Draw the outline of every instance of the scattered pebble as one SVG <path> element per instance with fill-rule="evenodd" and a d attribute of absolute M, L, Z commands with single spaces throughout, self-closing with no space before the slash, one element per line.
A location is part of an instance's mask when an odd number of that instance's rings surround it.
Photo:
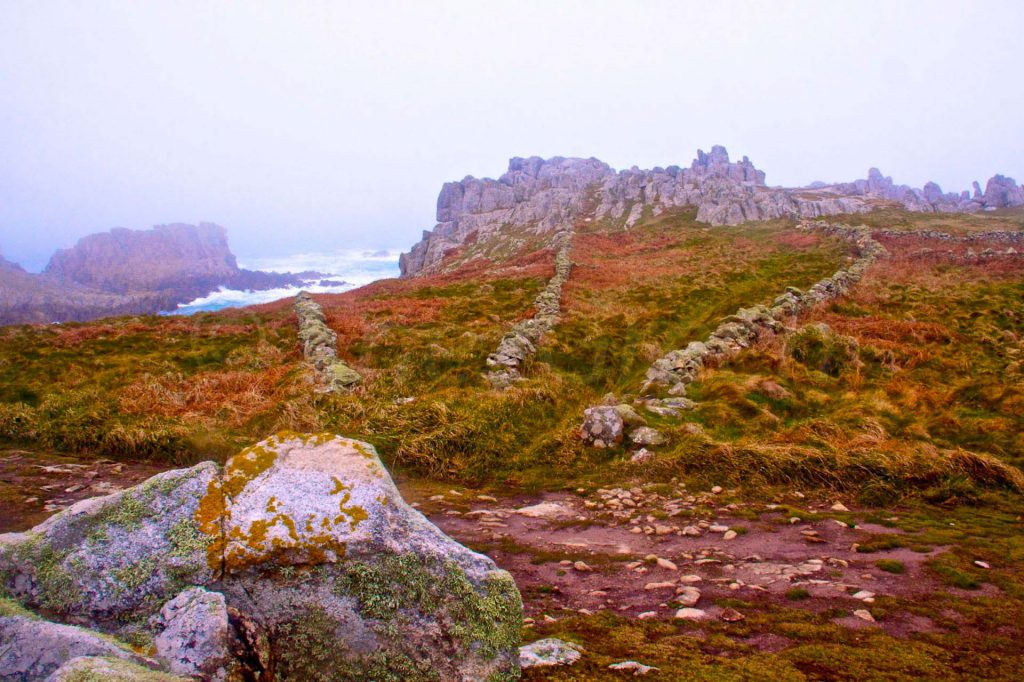
<path fill-rule="evenodd" d="M 745 616 L 738 611 L 732 608 L 725 608 L 720 615 L 720 617 L 723 621 L 730 622 L 738 622 L 744 620 Z"/>
<path fill-rule="evenodd" d="M 976 560 L 972 563 L 976 566 L 983 569 L 990 569 L 991 565 L 988 563 L 984 561 L 978 560 Z"/>
<path fill-rule="evenodd" d="M 652 590 L 670 588 L 674 588 L 676 583 L 669 581 L 666 582 L 653 582 L 645 584 L 644 587 L 645 590 Z"/>
<path fill-rule="evenodd" d="M 661 568 L 674 571 L 678 569 L 677 565 L 673 562 L 667 559 L 658 557 L 656 561 L 657 566 Z"/>
<path fill-rule="evenodd" d="M 576 571 L 583 572 L 592 572 L 593 568 L 589 566 L 589 565 L 582 561 L 577 561 L 573 563 L 573 567 Z"/>
<path fill-rule="evenodd" d="M 858 618 L 865 621 L 874 623 L 876 621 L 872 614 L 868 610 L 861 609 L 853 611 L 853 615 Z"/>
<path fill-rule="evenodd" d="M 735 539 L 738 535 L 736 531 L 732 530 L 727 530 L 723 535 L 723 540 L 730 540 Z"/>
<path fill-rule="evenodd" d="M 689 586 L 682 586 L 677 589 L 677 593 L 676 600 L 685 607 L 693 607 L 698 603 L 701 597 L 701 591 L 695 587 Z"/>
<path fill-rule="evenodd" d="M 613 664 L 612 664 L 607 667 L 611 670 L 632 671 L 635 677 L 648 674 L 649 672 L 659 670 L 657 667 L 650 666 L 634 661 L 625 661 Z"/>
<path fill-rule="evenodd" d="M 850 510 L 844 505 L 840 502 L 837 502 L 832 505 L 830 509 L 837 512 L 849 512 Z"/>
<path fill-rule="evenodd" d="M 702 620 L 708 617 L 707 612 L 701 609 L 686 607 L 688 608 L 682 608 L 676 611 L 675 616 L 676 619 L 692 620 Z"/>

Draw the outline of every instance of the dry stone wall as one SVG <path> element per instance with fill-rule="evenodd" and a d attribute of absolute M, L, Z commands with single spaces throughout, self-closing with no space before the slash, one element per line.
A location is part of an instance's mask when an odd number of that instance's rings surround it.
<path fill-rule="evenodd" d="M 555 274 L 534 301 L 535 316 L 517 323 L 501 340 L 497 349 L 487 357 L 486 363 L 489 369 L 484 376 L 494 388 L 506 388 L 516 381 L 522 378 L 521 371 L 524 362 L 536 352 L 536 344 L 560 321 L 560 301 L 562 288 L 569 275 L 572 265 L 569 254 L 571 247 L 572 235 L 570 231 L 564 230 L 555 235 L 554 244 L 556 249 L 555 264 Z"/>
<path fill-rule="evenodd" d="M 313 367 L 316 373 L 317 383 L 323 392 L 332 392 L 349 388 L 361 381 L 361 375 L 338 358 L 336 348 L 337 334 L 327 326 L 322 309 L 306 292 L 301 292 L 297 295 L 294 308 L 299 320 L 299 338 L 303 348 L 304 357 Z"/>
<path fill-rule="evenodd" d="M 759 305 L 741 309 L 722 320 L 716 329 L 703 341 L 690 342 L 685 348 L 674 350 L 655 361 L 647 371 L 639 402 L 651 412 L 665 416 L 677 416 L 680 410 L 692 408 L 693 402 L 684 397 L 687 389 L 705 366 L 720 363 L 734 356 L 765 335 L 783 333 L 787 330 L 785 322 L 816 305 L 842 296 L 861 279 L 872 263 L 889 255 L 884 246 L 873 238 L 871 230 L 865 226 L 853 227 L 818 222 L 801 224 L 800 229 L 814 230 L 848 241 L 853 245 L 857 258 L 852 264 L 817 282 L 804 292 L 791 286 L 769 306 Z M 603 446 L 607 439 L 593 436 L 594 430 L 589 423 L 595 413 L 591 407 L 587 412 L 580 434 L 588 444 Z M 661 398 L 655 394 L 665 391 L 671 397 Z"/>

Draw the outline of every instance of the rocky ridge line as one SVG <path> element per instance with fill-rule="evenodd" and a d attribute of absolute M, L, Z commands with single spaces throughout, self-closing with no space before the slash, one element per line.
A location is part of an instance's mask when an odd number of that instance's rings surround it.
<path fill-rule="evenodd" d="M 697 221 L 716 226 L 779 218 L 814 219 L 832 215 L 867 212 L 885 203 L 896 203 L 909 210 L 923 212 L 969 212 L 1024 205 L 1024 190 L 1012 179 L 998 174 L 989 180 L 983 193 L 976 182 L 974 193 L 945 193 L 932 181 L 922 189 L 897 184 L 873 167 L 865 180 L 833 184 L 817 183 L 801 188 L 767 187 L 764 174 L 746 158 L 732 163 L 724 146 L 714 146 L 709 154 L 700 150 L 689 168 L 674 166 L 642 170 L 635 167 L 618 172 L 596 158 L 511 158 L 507 172 L 496 180 L 470 177 L 443 185 L 437 201 L 437 224 L 399 260 L 403 277 L 436 270 L 448 252 L 464 244 L 474 234 L 478 244 L 509 228 L 522 228 L 544 234 L 578 220 L 609 221 L 615 226 L 630 228 L 647 213 L 655 217 L 668 210 L 695 207 Z"/>
<path fill-rule="evenodd" d="M 873 238 L 871 229 L 865 226 L 853 227 L 818 222 L 800 225 L 800 229 L 813 229 L 852 243 L 858 256 L 854 263 L 815 283 L 805 292 L 791 286 L 769 306 L 761 305 L 740 309 L 724 319 L 705 341 L 695 341 L 656 360 L 646 372 L 646 380 L 641 389 L 644 396 L 636 401 L 651 412 L 665 416 L 678 416 L 678 411 L 693 408 L 693 402 L 685 397 L 686 389 L 696 378 L 703 367 L 724 362 L 766 335 L 785 333 L 788 329 L 784 322 L 823 302 L 840 297 L 862 278 L 868 267 L 881 258 L 889 257 L 887 249 Z M 607 405 L 591 407 L 585 411 L 580 433 L 582 440 L 595 447 L 608 447 L 620 443 L 624 435 L 629 435 L 635 444 L 656 446 L 661 436 L 648 427 L 629 405 L 617 404 L 610 396 Z M 666 387 L 669 398 L 652 397 L 650 391 Z"/>
<path fill-rule="evenodd" d="M 327 326 L 321 306 L 306 292 L 300 292 L 296 297 L 294 308 L 298 318 L 298 335 L 303 347 L 304 358 L 314 367 L 318 383 L 324 392 L 332 392 L 350 388 L 361 381 L 361 375 L 338 358 L 336 348 L 337 334 Z"/>
<path fill-rule="evenodd" d="M 522 378 L 520 369 L 525 360 L 536 353 L 536 345 L 559 321 L 561 312 L 560 301 L 562 288 L 569 275 L 572 265 L 569 255 L 571 249 L 572 233 L 564 229 L 555 235 L 553 243 L 556 250 L 554 275 L 533 302 L 537 313 L 531 318 L 518 322 L 501 340 L 497 349 L 487 357 L 486 364 L 490 369 L 484 375 L 493 388 L 506 388 Z"/>

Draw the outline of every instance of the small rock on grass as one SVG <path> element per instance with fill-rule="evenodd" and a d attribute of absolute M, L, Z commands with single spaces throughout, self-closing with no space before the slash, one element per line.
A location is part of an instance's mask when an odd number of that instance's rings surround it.
<path fill-rule="evenodd" d="M 661 558 L 660 557 L 655 560 L 658 567 L 670 570 L 678 570 L 677 565 L 673 562 L 667 559 Z"/>
<path fill-rule="evenodd" d="M 988 563 L 984 561 L 978 560 L 976 560 L 972 563 L 976 566 L 983 569 L 990 569 L 991 565 Z"/>
<path fill-rule="evenodd" d="M 701 591 L 695 587 L 689 586 L 678 587 L 677 592 L 676 600 L 685 607 L 693 607 L 698 603 L 701 597 Z"/>
<path fill-rule="evenodd" d="M 692 620 L 702 620 L 708 617 L 707 612 L 701 609 L 687 607 L 677 610 L 675 614 L 675 619 Z"/>
<path fill-rule="evenodd" d="M 727 540 L 726 541 L 735 539 L 738 535 L 736 531 L 732 530 L 727 530 L 723 535 L 723 540 Z"/>
<path fill-rule="evenodd" d="M 645 675 L 652 671 L 656 671 L 660 668 L 646 665 L 635 661 L 624 661 L 607 666 L 610 670 L 625 671 L 633 672 L 634 676 L 638 676 Z"/>
<path fill-rule="evenodd" d="M 840 502 L 836 502 L 831 506 L 831 510 L 837 512 L 849 512 L 850 510 L 844 505 Z"/>
<path fill-rule="evenodd" d="M 573 563 L 573 567 L 576 571 L 583 572 L 592 572 L 594 569 L 584 562 L 582 561 L 577 561 Z"/>
<path fill-rule="evenodd" d="M 853 612 L 854 616 L 862 620 L 873 623 L 876 621 L 872 614 L 868 610 L 862 609 L 858 609 Z"/>
<path fill-rule="evenodd" d="M 720 617 L 723 621 L 730 622 L 738 622 L 744 620 L 745 616 L 738 611 L 732 608 L 727 608 L 720 613 Z"/>
<path fill-rule="evenodd" d="M 555 638 L 546 638 L 520 647 L 519 652 L 520 666 L 525 669 L 533 667 L 567 666 L 575 663 L 580 659 L 583 648 L 576 644 Z"/>

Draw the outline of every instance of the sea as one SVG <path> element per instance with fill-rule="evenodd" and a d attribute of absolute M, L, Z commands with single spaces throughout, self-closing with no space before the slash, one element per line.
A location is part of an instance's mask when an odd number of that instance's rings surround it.
<path fill-rule="evenodd" d="M 167 314 L 186 315 L 271 302 L 284 298 L 294 297 L 300 290 L 316 293 L 340 293 L 382 279 L 398 277 L 400 273 L 398 263 L 400 249 L 371 250 L 342 249 L 337 251 L 301 253 L 284 256 L 260 257 L 238 257 L 239 268 L 278 273 L 314 271 L 325 275 L 304 282 L 302 287 L 284 287 L 260 291 L 230 289 L 222 287 L 208 295 L 182 304 Z"/>

